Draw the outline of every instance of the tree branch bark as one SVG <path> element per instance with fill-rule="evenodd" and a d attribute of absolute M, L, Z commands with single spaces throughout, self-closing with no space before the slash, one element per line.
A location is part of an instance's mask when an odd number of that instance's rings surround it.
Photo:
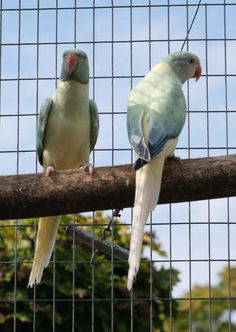
<path fill-rule="evenodd" d="M 92 176 L 77 170 L 70 170 L 57 173 L 48 178 L 43 174 L 34 174 L 14 176 L 4 176 L 0 177 L 0 220 L 6 219 L 25 218 L 91 211 L 130 207 L 133 207 L 135 187 L 135 175 L 130 164 L 121 166 L 107 167 L 96 168 Z M 181 160 L 180 162 L 175 160 L 167 160 L 164 168 L 161 193 L 159 203 L 181 202 L 236 196 L 236 155 L 230 155 L 228 156 Z"/>
<path fill-rule="evenodd" d="M 91 232 L 79 229 L 79 226 L 69 225 L 66 229 L 65 233 L 71 237 L 75 236 L 75 242 L 78 244 L 83 244 L 89 247 L 89 248 L 93 248 L 93 244 L 94 245 L 94 249 L 98 249 L 98 253 L 106 254 L 105 255 L 109 257 L 113 256 L 113 259 L 119 261 L 127 261 L 128 259 L 129 251 L 124 248 L 109 241 L 104 240 L 100 238 L 95 234 L 92 234 Z"/>

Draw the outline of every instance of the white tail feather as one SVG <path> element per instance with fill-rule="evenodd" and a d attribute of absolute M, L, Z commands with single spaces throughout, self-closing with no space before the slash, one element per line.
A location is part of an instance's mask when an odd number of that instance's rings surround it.
<path fill-rule="evenodd" d="M 40 218 L 38 228 L 35 252 L 33 264 L 31 272 L 29 279 L 28 287 L 32 287 L 36 281 L 36 284 L 40 283 L 43 274 L 44 268 L 48 267 L 52 253 L 55 243 L 57 233 L 60 220 L 60 217 L 56 216 L 54 217 L 50 217 Z"/>
<path fill-rule="evenodd" d="M 155 207 L 157 203 L 159 196 L 161 185 L 162 175 L 165 157 L 164 154 L 160 154 L 155 158 L 136 172 L 136 187 L 135 196 L 134 211 L 131 238 L 129 257 L 129 267 L 127 287 L 130 291 L 135 277 L 139 269 L 140 259 L 142 247 L 143 236 L 145 224 L 147 220 L 149 214 Z"/>

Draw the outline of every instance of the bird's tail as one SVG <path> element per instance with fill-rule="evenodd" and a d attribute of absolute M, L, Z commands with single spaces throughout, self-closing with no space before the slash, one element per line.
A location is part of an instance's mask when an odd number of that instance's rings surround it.
<path fill-rule="evenodd" d="M 147 164 L 141 168 L 136 172 L 136 186 L 134 207 L 133 222 L 132 227 L 130 247 L 129 258 L 129 267 L 127 287 L 130 291 L 135 277 L 139 269 L 140 259 L 142 247 L 143 236 L 145 224 L 147 220 L 149 214 L 155 207 L 157 203 L 159 196 L 161 184 L 162 175 L 164 163 L 164 155 L 162 154 L 156 157 Z"/>
<path fill-rule="evenodd" d="M 36 281 L 36 284 L 40 283 L 43 274 L 44 268 L 48 267 L 52 253 L 55 243 L 57 233 L 60 220 L 60 216 L 50 217 L 40 218 L 38 226 L 38 230 L 36 244 L 34 259 L 32 268 L 31 273 L 29 278 L 28 287 L 32 287 Z"/>

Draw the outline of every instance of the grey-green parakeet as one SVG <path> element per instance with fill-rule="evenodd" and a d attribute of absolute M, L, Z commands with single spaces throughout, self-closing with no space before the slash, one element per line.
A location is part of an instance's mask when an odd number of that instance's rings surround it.
<path fill-rule="evenodd" d="M 139 269 L 140 260 L 144 227 L 149 214 L 155 207 L 159 198 L 164 162 L 167 157 L 173 155 L 178 139 L 184 125 L 186 116 L 186 104 L 184 95 L 182 90 L 182 86 L 188 79 L 193 78 L 199 79 L 201 75 L 201 68 L 199 59 L 196 55 L 186 52 L 176 52 L 166 57 L 158 64 L 154 66 L 138 85 L 134 87 L 130 93 L 128 101 L 127 126 L 129 140 L 137 156 L 134 166 L 136 173 L 136 186 L 132 228 L 129 259 L 129 267 L 127 288 L 131 290 L 134 279 Z"/>
<path fill-rule="evenodd" d="M 98 112 L 95 102 L 89 99 L 89 66 L 87 54 L 81 50 L 76 49 L 72 49 L 64 52 L 60 79 L 56 90 L 54 94 L 51 98 L 47 98 L 41 106 L 37 130 L 37 154 L 40 162 L 43 166 L 46 176 L 50 176 L 55 169 L 60 170 L 80 168 L 81 166 L 88 165 L 90 152 L 93 150 L 97 139 L 99 127 Z M 40 283 L 44 269 L 49 263 L 55 243 L 60 217 L 50 217 L 40 218 L 39 223 L 33 264 L 28 286 L 32 287 L 36 283 Z M 91 164 L 89 168 L 91 173 Z"/>

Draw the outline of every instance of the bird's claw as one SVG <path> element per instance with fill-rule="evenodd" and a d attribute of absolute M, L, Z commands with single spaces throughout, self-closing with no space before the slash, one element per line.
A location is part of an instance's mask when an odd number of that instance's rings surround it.
<path fill-rule="evenodd" d="M 79 170 L 81 171 L 85 171 L 86 173 L 86 170 L 89 174 L 90 175 L 94 174 L 93 173 L 93 165 L 89 163 L 85 163 L 87 164 L 82 165 Z"/>
<path fill-rule="evenodd" d="M 50 166 L 47 166 L 45 173 L 47 177 L 51 176 L 52 174 L 56 172 L 56 168 L 52 165 L 48 165 Z"/>
<path fill-rule="evenodd" d="M 168 155 L 167 159 L 173 161 L 177 162 L 181 164 L 182 163 L 182 159 L 181 158 L 176 156 L 173 154 L 169 156 Z"/>

